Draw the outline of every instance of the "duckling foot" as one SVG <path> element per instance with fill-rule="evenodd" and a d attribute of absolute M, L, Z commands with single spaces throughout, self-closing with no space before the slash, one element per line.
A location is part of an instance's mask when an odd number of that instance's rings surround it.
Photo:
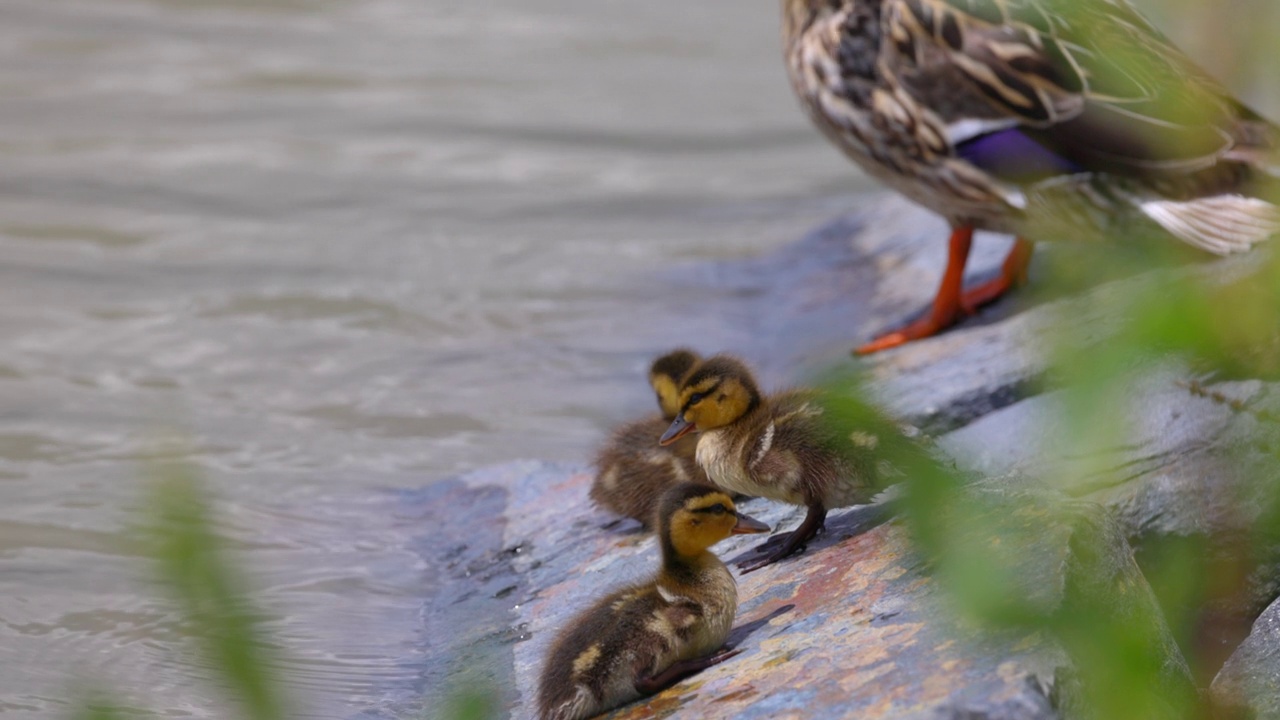
<path fill-rule="evenodd" d="M 796 533 L 789 533 L 786 541 L 782 547 L 761 559 L 753 561 L 742 561 L 737 564 L 743 575 L 750 573 L 779 561 L 794 554 L 803 553 L 807 546 L 802 542 L 793 542 Z M 763 552 L 765 548 L 760 546 L 757 551 Z"/>
<path fill-rule="evenodd" d="M 757 547 L 756 552 L 766 552 L 772 545 L 781 544 L 764 558 L 753 561 L 743 561 L 737 565 L 744 575 L 777 562 L 796 553 L 804 551 L 807 542 L 817 535 L 825 526 L 826 509 L 819 500 L 809 504 L 804 521 L 794 531 L 776 536 Z"/>
<path fill-rule="evenodd" d="M 783 532 L 775 535 L 753 548 L 752 552 L 759 554 L 775 550 L 786 543 L 789 542 L 794 532 Z M 813 534 L 816 536 L 825 532 L 825 525 Z M 802 553 L 806 548 L 803 543 L 797 550 L 797 553 Z"/>
<path fill-rule="evenodd" d="M 726 645 L 720 651 L 704 657 L 678 661 L 661 672 L 654 675 L 639 678 L 635 683 L 636 690 L 645 695 L 653 694 L 674 684 L 679 681 L 705 669 L 720 663 L 743 652 Z"/>

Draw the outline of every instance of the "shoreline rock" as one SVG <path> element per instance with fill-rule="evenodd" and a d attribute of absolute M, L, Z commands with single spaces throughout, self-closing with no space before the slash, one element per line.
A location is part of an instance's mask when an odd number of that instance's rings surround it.
<path fill-rule="evenodd" d="M 1146 635 L 1163 656 L 1162 677 L 1172 698 L 1195 694 L 1191 674 L 1129 543 L 1146 550 L 1170 538 L 1194 536 L 1225 543 L 1252 519 L 1236 510 L 1241 477 L 1275 460 L 1274 449 L 1257 445 L 1261 420 L 1185 385 L 1191 373 L 1174 367 L 1130 390 L 1124 404 L 1139 422 L 1133 442 L 1087 462 L 1062 457 L 1052 440 L 1060 431 L 1054 411 L 1066 390 L 1053 387 L 1035 332 L 1049 323 L 1071 322 L 1090 329 L 1090 342 L 1103 342 L 1116 323 L 1098 311 L 1110 294 L 1136 283 L 1159 284 L 1191 273 L 1226 283 L 1250 271 L 1250 255 L 1155 269 L 1133 276 L 1103 280 L 1074 296 L 1039 300 L 1013 296 L 948 333 L 871 359 L 866 364 L 881 403 L 938 438 L 938 448 L 980 479 L 972 491 L 1036 504 L 1049 480 L 1070 477 L 1073 483 L 1055 488 L 1083 500 L 1074 519 L 1057 519 L 1042 539 L 1046 555 L 1062 562 L 1040 570 L 1038 597 L 1049 615 L 1074 605 L 1147 620 Z M 873 506 L 832 513 L 827 530 L 803 555 L 740 580 L 740 612 L 734 638 L 743 655 L 611 715 L 618 718 L 682 715 L 768 718 L 794 711 L 811 717 L 908 718 L 1050 718 L 1075 705 L 1059 671 L 1070 664 L 1059 638 L 1011 631 L 985 636 L 955 619 L 925 561 L 912 551 L 904 527 Z M 427 566 L 449 569 L 427 602 L 428 666 L 477 658 L 478 674 L 496 684 L 511 716 L 526 717 L 546 643 L 569 615 L 609 588 L 653 572 L 657 559 L 651 538 L 623 531 L 586 503 L 589 478 L 582 467 L 529 462 L 486 469 L 445 481 L 433 492 L 474 501 L 480 507 L 437 520 L 474 538 L 463 547 L 423 545 Z M 944 227 L 935 217 L 888 195 L 764 258 L 693 266 L 674 272 L 668 282 L 718 287 L 726 298 L 705 309 L 739 340 L 733 349 L 760 366 L 768 388 L 846 358 L 853 343 L 927 305 L 945 259 Z M 1280 564 L 1259 561 L 1252 600 L 1233 611 L 1250 619 L 1280 592 Z M 1221 398 L 1268 403 L 1273 387 L 1254 380 L 1212 385 Z M 795 526 L 802 510 L 752 500 L 746 511 L 785 530 Z M 979 244 L 971 277 L 995 270 L 1005 241 Z M 736 538 L 716 548 L 728 562 L 756 541 Z M 424 516 L 443 513 L 425 495 L 415 500 Z M 1258 508 L 1273 500 L 1269 488 L 1253 488 Z M 1243 447 L 1247 464 L 1227 471 L 1222 458 L 1237 460 Z M 436 672 L 426 682 L 453 678 Z"/>

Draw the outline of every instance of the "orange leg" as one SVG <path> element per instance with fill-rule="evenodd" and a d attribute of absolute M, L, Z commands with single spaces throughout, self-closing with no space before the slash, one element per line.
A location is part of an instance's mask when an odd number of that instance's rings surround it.
<path fill-rule="evenodd" d="M 962 305 L 967 314 L 973 314 L 979 308 L 996 300 L 1009 290 L 1026 283 L 1028 269 L 1034 248 L 1033 243 L 1018 237 L 1003 263 L 1000 274 L 996 277 L 963 292 L 961 300 Z"/>
<path fill-rule="evenodd" d="M 913 340 L 931 336 L 953 325 L 965 316 L 973 314 L 978 308 L 995 300 L 1012 287 L 1024 282 L 1033 247 L 1030 242 L 1019 238 L 1004 262 L 999 276 L 967 291 L 963 290 L 963 275 L 972 243 L 974 227 L 955 227 L 950 238 L 948 263 L 940 286 L 928 314 L 898 330 L 887 333 L 855 349 L 855 354 L 868 354 L 902 345 Z"/>

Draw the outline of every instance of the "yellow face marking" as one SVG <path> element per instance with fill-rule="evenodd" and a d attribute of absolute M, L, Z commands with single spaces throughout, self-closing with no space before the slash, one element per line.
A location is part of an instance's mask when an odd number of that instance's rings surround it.
<path fill-rule="evenodd" d="M 578 676 L 583 675 L 595 665 L 600 656 L 601 652 L 599 644 L 592 644 L 573 661 L 573 675 Z"/>
<path fill-rule="evenodd" d="M 672 544 L 678 553 L 685 556 L 697 556 L 716 543 L 732 534 L 733 529 L 737 523 L 734 504 L 728 495 L 717 492 L 712 492 L 705 495 L 691 498 L 672 516 L 670 531 Z"/>
<path fill-rule="evenodd" d="M 663 416 L 669 419 L 674 419 L 680 410 L 680 394 L 678 386 L 675 380 L 666 374 L 652 374 L 650 378 L 650 382 L 656 394 Z"/>
<path fill-rule="evenodd" d="M 696 426 L 700 430 L 707 430 L 725 426 L 734 422 L 744 415 L 751 403 L 751 395 L 743 384 L 735 378 L 709 378 L 696 386 L 685 389 L 682 398 L 685 419 Z"/>

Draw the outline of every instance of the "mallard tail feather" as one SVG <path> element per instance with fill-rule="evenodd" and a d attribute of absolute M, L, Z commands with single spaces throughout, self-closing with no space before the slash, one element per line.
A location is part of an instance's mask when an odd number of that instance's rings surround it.
<path fill-rule="evenodd" d="M 1186 201 L 1148 200 L 1139 204 L 1145 214 L 1173 235 L 1194 246 L 1219 255 L 1247 251 L 1252 245 L 1280 232 L 1280 208 L 1268 201 L 1239 194 L 1224 194 Z"/>

